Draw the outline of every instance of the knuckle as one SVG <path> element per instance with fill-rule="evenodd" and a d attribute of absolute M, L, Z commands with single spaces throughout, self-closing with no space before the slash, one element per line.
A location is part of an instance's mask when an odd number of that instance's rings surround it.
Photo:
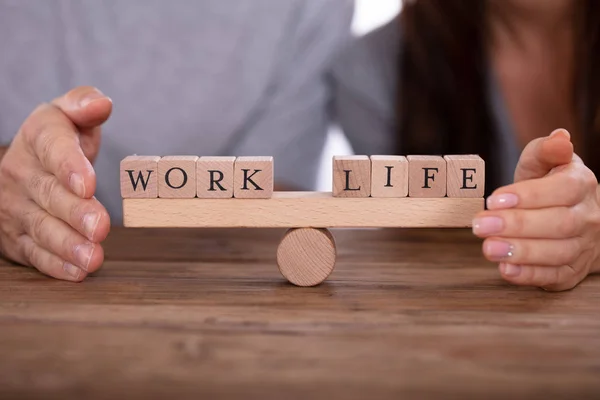
<path fill-rule="evenodd" d="M 521 210 L 515 210 L 508 215 L 511 215 L 510 220 L 510 224 L 512 228 L 511 231 L 515 234 L 519 235 L 523 233 L 525 225 L 525 215 L 523 211 Z"/>
<path fill-rule="evenodd" d="M 59 195 L 60 185 L 56 178 L 50 175 L 46 175 L 39 178 L 38 186 L 39 200 L 39 206 L 46 210 L 49 210 L 54 199 Z"/>
<path fill-rule="evenodd" d="M 562 237 L 571 237 L 576 236 L 579 232 L 579 224 L 576 212 L 572 209 L 568 208 L 562 212 L 562 218 L 557 218 L 558 225 L 557 230 L 561 238 Z"/>

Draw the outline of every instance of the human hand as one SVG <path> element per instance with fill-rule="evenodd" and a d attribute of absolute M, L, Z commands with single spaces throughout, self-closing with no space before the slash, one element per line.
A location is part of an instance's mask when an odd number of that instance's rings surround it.
<path fill-rule="evenodd" d="M 95 160 L 100 146 L 100 125 L 108 119 L 112 109 L 112 101 L 92 87 L 78 87 L 48 104 L 42 104 L 26 119 L 0 162 L 0 251 L 2 255 L 19 263 L 37 268 L 41 272 L 56 278 L 71 281 L 80 281 L 101 266 L 104 258 L 103 248 L 100 244 L 106 237 L 110 228 L 109 215 L 103 206 L 93 197 L 96 187 L 96 177 L 91 163 Z"/>
<path fill-rule="evenodd" d="M 561 129 L 553 132 L 550 136 L 533 140 L 524 149 L 515 172 L 515 183 L 498 189 L 487 200 L 488 210 L 478 214 L 473 222 L 473 232 L 478 236 L 484 238 L 483 253 L 490 261 L 499 262 L 499 269 L 502 277 L 513 284 L 535 286 L 551 291 L 559 291 L 573 288 L 589 274 L 600 270 L 600 193 L 596 176 L 574 152 L 569 133 Z"/>

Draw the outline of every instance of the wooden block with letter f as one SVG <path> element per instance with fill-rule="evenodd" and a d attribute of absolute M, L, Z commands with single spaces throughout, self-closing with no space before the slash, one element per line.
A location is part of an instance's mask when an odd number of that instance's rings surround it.
<path fill-rule="evenodd" d="M 347 197 L 354 198 L 369 197 L 371 193 L 371 160 L 368 156 L 358 155 L 353 156 L 334 156 L 332 161 L 333 163 L 333 197 Z"/>
<path fill-rule="evenodd" d="M 441 198 L 446 196 L 446 184 L 447 180 L 446 164 L 446 160 L 440 156 L 432 156 L 411 155 L 407 156 L 409 166 L 409 196 L 419 198 Z"/>

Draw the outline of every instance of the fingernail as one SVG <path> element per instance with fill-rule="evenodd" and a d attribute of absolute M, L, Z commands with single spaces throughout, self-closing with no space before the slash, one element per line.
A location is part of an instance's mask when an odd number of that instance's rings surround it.
<path fill-rule="evenodd" d="M 81 269 L 67 262 L 66 261 L 63 265 L 64 270 L 70 275 L 76 279 L 78 279 L 79 278 L 82 271 Z"/>
<path fill-rule="evenodd" d="M 85 244 L 76 246 L 75 251 L 75 256 L 78 261 L 79 267 L 86 271 L 88 270 L 89 263 L 92 256 L 94 250 L 94 246 L 90 244 Z"/>
<path fill-rule="evenodd" d="M 99 215 L 95 213 L 89 213 L 84 215 L 83 220 L 83 224 L 84 230 L 89 240 L 92 240 L 96 228 L 99 220 Z"/>
<path fill-rule="evenodd" d="M 569 140 L 570 140 L 571 137 L 570 134 L 567 130 L 563 129 L 558 129 L 554 131 L 550 134 L 551 139 L 552 138 L 555 137 L 559 137 L 561 136 Z"/>
<path fill-rule="evenodd" d="M 521 271 L 521 266 L 513 264 L 503 264 L 503 272 L 502 270 L 503 275 L 510 277 L 515 277 L 520 275 Z"/>
<path fill-rule="evenodd" d="M 69 178 L 69 184 L 72 191 L 78 196 L 82 198 L 86 197 L 85 196 L 85 187 L 84 182 L 82 176 L 76 173 L 71 173 L 70 177 Z"/>
<path fill-rule="evenodd" d="M 94 90 L 86 94 L 85 96 L 81 98 L 79 102 L 79 106 L 83 108 L 95 100 L 107 98 L 102 92 L 97 89 L 94 89 Z"/>
<path fill-rule="evenodd" d="M 473 220 L 472 227 L 473 233 L 477 235 L 484 236 L 496 234 L 502 231 L 504 227 L 504 223 L 502 219 L 498 217 L 482 217 L 480 218 L 476 218 Z"/>
<path fill-rule="evenodd" d="M 504 241 L 494 240 L 489 240 L 484 243 L 484 254 L 490 259 L 494 261 L 500 261 L 513 256 L 514 249 L 513 245 L 509 243 Z"/>
<path fill-rule="evenodd" d="M 494 210 L 501 209 L 506 209 L 514 207 L 518 204 L 518 200 L 519 200 L 517 195 L 508 193 L 498 194 L 489 196 L 486 201 L 488 209 Z"/>

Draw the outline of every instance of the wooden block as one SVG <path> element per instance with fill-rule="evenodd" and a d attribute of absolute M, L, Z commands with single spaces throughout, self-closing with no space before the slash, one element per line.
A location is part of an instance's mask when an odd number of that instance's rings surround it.
<path fill-rule="evenodd" d="M 371 197 L 406 197 L 408 194 L 408 161 L 406 157 L 402 156 L 394 156 L 374 155 L 370 157 L 371 161 Z"/>
<path fill-rule="evenodd" d="M 160 159 L 158 163 L 159 193 L 159 198 L 194 198 L 196 195 L 196 168 L 197 156 L 165 156 Z"/>
<path fill-rule="evenodd" d="M 446 155 L 444 158 L 447 164 L 447 193 L 448 197 L 457 197 L 464 198 L 483 197 L 485 188 L 485 162 L 479 155 Z"/>
<path fill-rule="evenodd" d="M 121 196 L 124 198 L 154 198 L 158 197 L 158 166 L 159 156 L 129 156 L 120 161 L 120 178 Z"/>
<path fill-rule="evenodd" d="M 446 193 L 446 162 L 441 156 L 427 156 L 411 155 L 407 157 L 409 165 L 409 196 L 420 198 L 436 198 L 445 197 Z"/>
<path fill-rule="evenodd" d="M 273 193 L 274 177 L 273 157 L 237 157 L 235 161 L 234 170 L 234 197 L 238 198 L 253 199 L 270 199 Z"/>
<path fill-rule="evenodd" d="M 203 156 L 198 159 L 196 163 L 197 195 L 198 198 L 229 198 L 233 197 L 233 182 L 235 157 L 207 157 Z"/>
<path fill-rule="evenodd" d="M 369 197 L 371 188 L 371 159 L 367 156 L 359 155 L 353 156 L 333 156 L 333 197 L 339 197 L 352 198 Z"/>
<path fill-rule="evenodd" d="M 484 198 L 335 198 L 331 193 L 309 192 L 274 192 L 272 199 L 123 199 L 124 225 L 130 227 L 174 227 L 235 228 L 247 227 L 254 228 L 300 228 L 304 227 L 325 228 L 365 228 L 388 227 L 406 228 L 429 227 L 470 227 L 474 216 L 484 209 Z"/>
<path fill-rule="evenodd" d="M 331 233 L 327 229 L 295 228 L 289 230 L 284 237 L 279 246 L 277 252 L 277 261 L 281 274 L 290 282 L 298 286 L 314 286 L 320 284 L 330 275 L 334 268 L 336 257 L 336 250 L 335 241 Z"/>

